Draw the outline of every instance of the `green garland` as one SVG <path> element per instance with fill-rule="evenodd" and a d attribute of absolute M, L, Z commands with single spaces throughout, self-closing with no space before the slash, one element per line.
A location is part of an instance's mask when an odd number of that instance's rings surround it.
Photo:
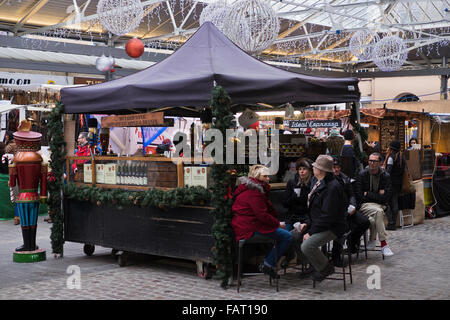
<path fill-rule="evenodd" d="M 360 134 L 361 140 L 362 145 L 364 146 L 368 138 L 368 134 L 365 128 L 361 127 L 359 123 L 358 125 L 356 111 L 356 104 L 352 102 L 350 118 L 350 123 L 356 132 Z M 353 143 L 353 147 L 355 154 L 355 155 L 361 163 L 365 163 L 367 159 L 367 155 L 363 150 L 362 153 L 359 146 L 359 142 L 356 138 Z M 359 167 L 358 170 L 359 172 Z"/>
<path fill-rule="evenodd" d="M 64 198 L 85 202 L 90 202 L 99 206 L 110 205 L 121 209 L 125 207 L 137 206 L 142 207 L 157 207 L 164 210 L 178 207 L 182 205 L 189 205 L 206 206 L 210 204 L 211 200 L 211 192 L 206 188 L 199 186 L 193 186 L 180 188 L 164 191 L 154 188 L 144 191 L 130 191 L 122 189 L 106 189 L 98 187 L 82 186 L 78 186 L 71 182 L 64 186 Z"/>
<path fill-rule="evenodd" d="M 233 180 L 230 172 L 234 169 L 232 165 L 222 164 L 217 164 L 212 167 L 212 178 L 214 182 L 212 189 L 212 204 L 214 208 L 212 212 L 214 220 L 212 228 L 212 233 L 214 240 L 214 259 L 217 269 L 215 278 L 221 280 L 221 288 L 227 288 L 228 280 L 232 275 L 233 269 L 233 245 L 234 241 L 232 225 L 231 223 L 232 217 L 232 211 L 231 209 L 233 201 L 227 195 L 231 184 Z M 220 86 L 215 86 L 212 91 L 211 105 L 213 118 L 212 128 L 218 129 L 222 132 L 224 139 L 224 147 L 226 144 L 225 138 L 227 129 L 235 127 L 234 115 L 231 111 L 231 100 L 225 90 Z"/>
<path fill-rule="evenodd" d="M 49 137 L 51 137 L 49 144 L 49 148 L 51 152 L 50 159 L 50 166 L 53 174 L 53 178 L 49 180 L 48 187 L 49 195 L 48 204 L 53 222 L 51 233 L 52 253 L 63 255 L 63 246 L 64 242 L 63 229 L 63 223 L 61 211 L 61 205 L 62 201 L 61 196 L 61 192 L 63 185 L 64 164 L 66 155 L 63 125 L 62 117 L 64 112 L 64 105 L 59 101 L 57 101 L 56 106 L 49 115 L 48 130 Z"/>

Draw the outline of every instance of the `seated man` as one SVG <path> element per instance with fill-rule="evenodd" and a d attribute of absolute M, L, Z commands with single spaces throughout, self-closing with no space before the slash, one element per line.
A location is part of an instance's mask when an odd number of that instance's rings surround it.
<path fill-rule="evenodd" d="M 360 172 L 357 178 L 355 188 L 355 192 L 360 212 L 370 219 L 370 236 L 367 248 L 374 248 L 377 234 L 381 245 L 381 251 L 384 256 L 392 256 L 393 254 L 386 242 L 386 233 L 384 221 L 384 210 L 386 210 L 392 194 L 392 188 L 389 174 L 380 167 L 380 162 L 381 158 L 379 153 L 372 153 L 369 157 L 369 163 L 368 167 Z"/>
<path fill-rule="evenodd" d="M 335 158 L 333 169 L 336 180 L 341 184 L 344 189 L 345 200 L 347 205 L 346 219 L 347 225 L 347 230 L 351 230 L 351 235 L 350 242 L 351 246 L 349 249 L 351 253 L 356 253 L 358 250 L 360 238 L 370 226 L 369 219 L 359 211 L 355 210 L 357 206 L 356 199 L 352 184 L 352 180 L 343 173 L 341 171 L 341 167 L 339 159 Z M 342 247 L 335 241 L 333 244 L 332 257 L 335 266 L 342 266 L 341 255 Z"/>
<path fill-rule="evenodd" d="M 335 272 L 333 263 L 328 261 L 328 258 L 321 252 L 320 248 L 330 241 L 335 240 L 342 236 L 345 231 L 345 213 L 346 209 L 344 201 L 344 191 L 340 183 L 334 178 L 333 169 L 333 160 L 330 156 L 324 155 L 320 155 L 312 165 L 315 178 L 313 182 L 313 186 L 308 196 L 309 221 L 306 221 L 307 233 L 303 235 L 303 242 L 301 246 L 301 250 L 307 260 L 313 267 L 315 271 L 312 275 L 312 279 L 319 282 Z"/>

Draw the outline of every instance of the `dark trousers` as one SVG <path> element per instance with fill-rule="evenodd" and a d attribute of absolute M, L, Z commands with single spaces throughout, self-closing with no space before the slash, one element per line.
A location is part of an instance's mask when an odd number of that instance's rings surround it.
<path fill-rule="evenodd" d="M 357 211 L 352 215 L 347 216 L 347 226 L 351 231 L 350 241 L 352 246 L 355 247 L 358 245 L 361 237 L 370 226 L 369 219 L 365 215 L 358 211 Z M 337 241 L 333 241 L 332 256 L 333 260 L 340 258 L 342 247 Z M 350 250 L 353 248 L 349 248 Z M 346 245 L 349 246 L 349 244 Z"/>
<path fill-rule="evenodd" d="M 396 226 L 397 222 L 397 218 L 399 209 L 398 200 L 399 196 L 399 192 L 395 190 L 393 190 L 392 196 L 390 202 L 390 207 L 387 211 L 388 225 L 392 226 Z"/>

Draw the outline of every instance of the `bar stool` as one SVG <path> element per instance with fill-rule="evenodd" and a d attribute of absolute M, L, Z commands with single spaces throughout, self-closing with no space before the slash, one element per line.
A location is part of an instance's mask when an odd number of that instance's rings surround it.
<path fill-rule="evenodd" d="M 238 241 L 238 260 L 237 283 L 237 291 L 239 294 L 242 278 L 242 276 L 249 275 L 261 275 L 261 273 L 242 273 L 242 260 L 244 245 L 247 244 L 270 244 L 274 246 L 275 252 L 275 258 L 277 255 L 277 248 L 276 250 L 277 241 L 261 234 L 257 234 L 246 240 L 243 239 Z M 275 278 L 276 291 L 279 292 L 278 279 L 279 278 Z M 272 278 L 273 277 L 269 276 L 270 285 L 272 285 Z M 276 266 L 276 272 L 278 275 L 278 263 Z"/>
<path fill-rule="evenodd" d="M 344 291 L 346 291 L 346 275 L 350 275 L 350 283 L 352 284 L 353 282 L 351 264 L 351 253 L 349 249 L 351 247 L 350 238 L 351 231 L 349 231 L 346 233 L 340 238 L 335 242 L 338 243 L 341 247 L 341 260 L 343 264 L 342 267 L 342 272 L 337 271 L 332 275 L 325 278 L 327 280 L 336 280 L 343 281 Z M 348 267 L 348 271 L 347 273 L 346 269 L 344 262 L 345 254 L 344 245 L 346 240 L 348 245 L 347 244 Z M 331 241 L 326 244 L 327 248 L 327 252 L 329 256 L 330 251 L 330 249 L 329 251 L 330 245 L 333 241 Z M 335 274 L 341 274 L 343 278 L 336 278 L 332 276 Z M 316 281 L 313 278 L 313 288 L 315 288 Z"/>
<path fill-rule="evenodd" d="M 359 259 L 359 256 L 360 252 L 364 252 L 365 253 L 365 257 L 366 261 L 368 258 L 367 239 L 367 233 L 365 232 L 361 238 L 359 240 L 358 250 L 356 254 L 356 258 Z M 361 239 L 363 239 L 363 249 L 361 246 Z"/>
<path fill-rule="evenodd" d="M 404 215 L 403 210 L 399 210 L 399 214 L 400 224 L 401 228 L 403 229 L 407 227 L 411 227 L 414 226 L 414 220 L 413 209 L 412 211 L 411 209 L 409 214 L 405 214 Z M 408 218 L 409 216 L 410 220 L 410 224 L 406 225 L 404 223 L 404 218 Z"/>
<path fill-rule="evenodd" d="M 364 248 L 366 255 L 366 260 L 367 258 L 367 253 L 368 251 L 377 252 L 381 252 L 383 261 L 385 259 L 384 255 L 383 255 L 381 250 L 381 246 L 377 245 L 375 249 L 367 249 L 367 239 L 368 235 L 366 234 L 369 232 L 367 229 L 363 236 L 364 242 Z M 357 257 L 358 259 L 358 254 Z"/>

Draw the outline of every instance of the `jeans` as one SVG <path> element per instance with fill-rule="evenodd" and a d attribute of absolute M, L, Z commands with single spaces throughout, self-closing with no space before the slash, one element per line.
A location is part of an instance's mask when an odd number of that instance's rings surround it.
<path fill-rule="evenodd" d="M 277 230 L 271 233 L 261 233 L 257 231 L 253 234 L 256 234 L 268 237 L 277 241 L 277 245 L 276 248 L 277 252 L 277 256 L 275 258 L 275 251 L 273 247 L 271 250 L 265 258 L 264 261 L 265 264 L 273 268 L 275 267 L 278 261 L 284 254 L 290 246 L 292 241 L 292 237 L 290 232 L 282 228 L 277 228 Z"/>

